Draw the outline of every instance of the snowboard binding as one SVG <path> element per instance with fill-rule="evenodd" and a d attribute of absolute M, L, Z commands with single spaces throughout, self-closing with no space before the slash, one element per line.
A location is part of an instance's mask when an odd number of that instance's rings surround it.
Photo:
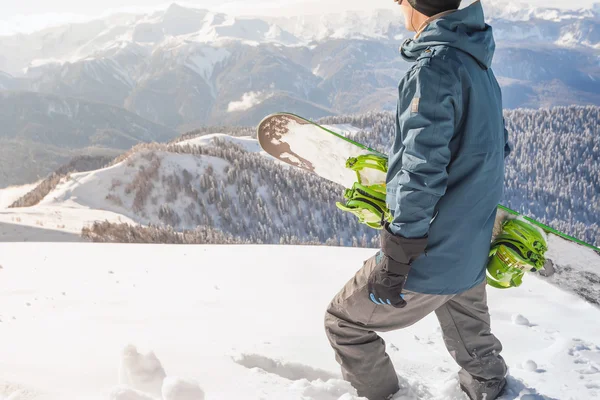
<path fill-rule="evenodd" d="M 388 159 L 374 154 L 367 154 L 354 157 L 350 157 L 346 162 L 346 168 L 351 169 L 357 173 L 357 178 L 359 182 L 362 182 L 361 171 L 366 168 L 374 169 L 382 172 L 387 173 L 388 165 Z"/>
<path fill-rule="evenodd" d="M 358 217 L 360 223 L 365 224 L 374 229 L 382 229 L 383 223 L 391 221 L 391 215 L 387 207 L 385 199 L 386 195 L 385 190 L 385 185 L 381 184 L 366 186 L 356 182 L 351 189 L 346 189 L 344 195 L 346 200 L 345 204 L 337 202 L 336 206 L 343 211 L 349 212 Z"/>
<path fill-rule="evenodd" d="M 526 271 L 534 272 L 544 268 L 545 260 L 544 254 L 547 250 L 547 243 L 542 233 L 532 225 L 524 221 L 515 219 L 508 219 L 502 225 L 502 232 L 492 243 L 486 271 L 488 285 L 502 289 L 521 286 L 524 275 Z M 364 185 L 365 179 L 371 169 L 383 172 L 387 171 L 387 159 L 376 154 L 367 154 L 349 158 L 346 163 L 346 167 L 356 172 L 357 180 L 352 187 L 344 192 L 345 203 L 337 202 L 337 207 L 343 211 L 349 212 L 357 216 L 359 222 L 375 229 L 381 229 L 386 222 L 391 222 L 393 218 L 386 204 L 386 184 Z"/>
<path fill-rule="evenodd" d="M 525 271 L 535 272 L 543 268 L 546 260 L 544 256 L 547 249 L 546 240 L 538 230 L 527 222 L 515 219 L 509 219 L 503 223 L 502 233 L 493 241 L 489 256 L 486 273 L 488 285 L 502 289 L 521 286 Z"/>
<path fill-rule="evenodd" d="M 382 184 L 364 185 L 363 174 L 369 170 L 375 170 L 386 173 L 387 169 L 387 159 L 383 157 L 373 154 L 367 154 L 349 158 L 346 163 L 346 167 L 356 172 L 357 180 L 351 189 L 345 189 L 344 195 L 345 203 L 337 202 L 336 205 L 340 210 L 349 212 L 358 217 L 359 222 L 375 229 L 381 229 L 386 222 L 390 222 L 392 218 L 391 214 L 387 207 L 386 200 L 386 185 Z"/>

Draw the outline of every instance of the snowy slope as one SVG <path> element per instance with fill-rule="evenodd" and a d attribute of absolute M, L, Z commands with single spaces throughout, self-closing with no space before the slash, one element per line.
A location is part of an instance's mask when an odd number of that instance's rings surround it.
<path fill-rule="evenodd" d="M 66 177 L 35 206 L 11 209 L 7 208 L 15 199 L 14 189 L 0 191 L 0 223 L 10 224 L 10 237 L 15 237 L 13 224 L 31 228 L 52 229 L 70 233 L 79 234 L 82 228 L 96 221 L 105 221 L 162 225 L 169 224 L 178 230 L 194 229 L 199 225 L 207 225 L 219 228 L 231 227 L 230 217 L 252 228 L 241 227 L 231 234 L 238 235 L 253 232 L 261 219 L 255 201 L 278 205 L 283 189 L 267 179 L 264 171 L 234 165 L 233 160 L 242 162 L 243 152 L 256 153 L 288 170 L 287 165 L 275 160 L 261 149 L 256 140 L 250 137 L 238 137 L 218 133 L 195 137 L 172 145 L 172 151 L 179 147 L 206 147 L 223 148 L 236 147 L 231 150 L 234 154 L 229 162 L 226 158 L 195 154 L 186 154 L 168 151 L 168 147 L 159 145 L 159 150 L 147 149 L 132 152 L 125 160 L 107 168 L 72 174 Z M 304 224 L 310 221 L 320 225 L 321 212 L 309 211 L 322 197 L 314 196 L 309 199 L 294 199 L 294 211 L 284 217 L 281 209 L 273 208 L 268 211 L 270 232 L 290 225 L 284 218 L 296 219 L 299 212 Z M 337 213 L 334 205 L 338 191 L 325 190 L 323 195 L 332 197 L 327 203 Z M 356 129 L 348 125 L 331 125 L 332 129 L 349 132 Z M 306 232 L 298 232 L 304 236 L 318 231 L 306 225 Z M 240 170 L 233 175 L 242 177 L 232 179 L 232 169 Z M 0 228 L 0 240 L 7 234 Z M 33 234 L 29 240 L 34 240 L 38 236 Z M 295 182 L 301 186 L 304 179 Z M 285 193 L 286 198 L 292 198 L 291 194 Z M 26 234 L 17 237 L 27 238 Z"/>
<path fill-rule="evenodd" d="M 71 174 L 69 178 L 65 179 L 41 201 L 40 206 L 76 208 L 84 207 L 90 209 L 103 210 L 124 215 L 140 223 L 160 223 L 159 214 L 161 206 L 167 204 L 174 210 L 183 211 L 188 205 L 190 198 L 181 197 L 169 199 L 163 180 L 171 175 L 177 175 L 187 169 L 194 177 L 191 182 L 197 183 L 202 175 L 210 166 L 214 171 L 217 181 L 227 182 L 225 169 L 233 166 L 228 161 L 221 158 L 164 152 L 147 153 L 142 151 L 131 155 L 128 159 L 116 165 L 100 170 Z M 157 174 L 153 180 L 157 189 L 153 192 L 154 200 L 146 203 L 142 212 L 134 212 L 134 195 L 126 187 L 133 185 L 141 168 L 148 168 L 152 163 L 151 158 L 155 155 L 156 159 L 160 159 Z M 195 146 L 213 146 L 217 142 L 234 144 L 251 153 L 259 153 L 272 160 L 261 148 L 256 139 L 249 137 L 238 137 L 217 133 L 198 137 L 177 143 L 180 146 L 190 145 Z M 340 132 L 354 132 L 358 129 L 344 123 L 344 125 L 332 125 L 327 127 Z M 181 226 L 191 229 L 196 225 L 188 221 Z M 106 198 L 109 194 L 121 200 L 121 202 Z M 269 197 L 270 193 L 265 193 L 265 198 Z M 201 194 L 201 199 L 206 197 Z"/>
<path fill-rule="evenodd" d="M 25 227 L 29 227 L 60 231 L 80 235 L 82 228 L 96 221 L 107 221 L 118 223 L 128 223 L 135 224 L 134 220 L 122 214 L 103 209 L 94 209 L 72 201 L 68 201 L 61 204 L 43 204 L 32 207 L 4 209 L 0 209 L 0 223 L 19 225 Z M 22 238 L 26 241 L 36 241 L 35 235 Z"/>
<path fill-rule="evenodd" d="M 274 399 L 279 400 L 357 400 L 352 388 L 342 380 L 321 326 L 327 302 L 374 250 L 269 246 L 162 246 L 76 244 L 0 244 L 0 355 L 0 400 L 151 399 L 150 395 L 134 394 L 133 387 L 141 388 L 159 398 L 161 386 L 166 400 L 199 400 L 199 386 L 208 400 Z M 590 399 L 600 395 L 600 310 L 530 275 L 522 287 L 506 291 L 488 290 L 494 331 L 504 344 L 504 355 L 511 368 L 508 393 L 501 399 Z M 405 330 L 385 334 L 388 351 L 405 383 L 405 391 L 395 400 L 422 399 L 466 400 L 459 392 L 455 375 L 458 369 L 447 354 L 434 315 Z M 183 378 L 195 395 L 173 395 L 184 386 Z M 155 356 L 144 357 L 136 352 L 153 351 Z"/>
<path fill-rule="evenodd" d="M 71 202 L 66 202 L 62 204 L 38 205 L 33 207 L 15 208 L 8 208 L 13 202 L 35 188 L 38 184 L 31 184 L 0 189 L 0 242 L 17 242 L 54 241 L 58 242 L 67 241 L 80 241 L 81 228 L 96 221 L 103 221 L 135 223 L 134 221 L 121 214 L 99 209 L 94 209 Z"/>
<path fill-rule="evenodd" d="M 13 186 L 1 189 L 0 190 L 0 209 L 6 208 L 12 204 L 15 201 L 36 187 L 39 182 L 31 184 L 18 186 Z"/>
<path fill-rule="evenodd" d="M 135 186 L 135 180 L 142 169 L 146 168 L 150 169 L 152 162 L 150 157 L 143 157 L 148 153 L 140 152 L 132 155 L 126 160 L 110 167 L 98 170 L 73 174 L 61 181 L 58 186 L 43 199 L 37 207 L 77 209 L 83 209 L 106 212 L 113 215 L 126 216 L 121 221 L 126 222 L 136 221 L 147 224 L 159 222 L 158 213 L 161 205 L 167 204 L 176 209 L 184 209 L 184 205 L 171 201 L 165 201 L 166 189 L 161 187 L 157 194 L 162 198 L 147 205 L 138 215 L 135 211 L 134 202 L 135 191 L 127 188 L 130 184 Z M 156 157 L 160 160 L 160 171 L 158 177 L 147 179 L 160 185 L 160 177 L 186 169 L 190 171 L 200 171 L 204 169 L 200 162 L 194 156 L 177 154 L 157 153 Z M 223 160 L 211 159 L 203 166 L 207 167 L 209 162 L 214 162 L 221 171 Z M 106 196 L 113 194 L 113 199 Z M 80 224 L 79 229 L 84 226 Z"/>
<path fill-rule="evenodd" d="M 285 237 L 317 238 L 323 242 L 337 235 L 349 240 L 348 235 L 362 235 L 366 230 L 351 215 L 341 215 L 335 206 L 339 191 L 335 185 L 325 182 L 316 183 L 318 178 L 287 169 L 282 170 L 261 155 L 242 151 L 222 141 L 221 145 L 203 151 L 204 146 L 152 145 L 153 149 L 139 150 L 120 163 L 104 169 L 74 174 L 65 178 L 36 206 L 26 210 L 33 212 L 39 207 L 45 208 L 94 211 L 115 216 L 125 216 L 123 222 L 134 221 L 141 224 L 170 225 L 176 230 L 195 229 L 199 226 L 210 227 L 257 242 L 279 243 Z M 323 218 L 333 219 L 350 228 L 343 232 L 336 230 L 329 224 L 322 224 Z M 290 191 L 290 184 L 307 189 L 302 192 Z M 291 224 L 300 218 L 302 223 Z M 313 211 L 315 203 L 320 205 Z M 281 199 L 294 200 L 282 202 Z"/>
<path fill-rule="evenodd" d="M 226 134 L 220 133 L 216 133 L 207 135 L 199 136 L 195 138 L 179 142 L 177 144 L 184 145 L 194 145 L 201 146 L 212 145 L 215 140 L 220 140 L 235 144 L 239 146 L 246 151 L 251 152 L 263 152 L 257 140 L 248 136 L 243 136 L 239 137 L 233 136 Z"/>

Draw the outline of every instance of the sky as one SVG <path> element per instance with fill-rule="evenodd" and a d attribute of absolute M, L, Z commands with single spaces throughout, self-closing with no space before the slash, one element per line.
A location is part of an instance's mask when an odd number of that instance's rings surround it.
<path fill-rule="evenodd" d="M 57 25 L 61 23 L 82 21 L 120 11 L 146 12 L 154 9 L 165 8 L 174 1 L 156 0 L 56 0 L 49 1 L 43 0 L 1 0 L 3 4 L 0 8 L 0 34 L 7 34 L 15 32 L 30 32 L 51 25 Z M 391 0 L 287 0 L 283 6 L 281 0 L 182 0 L 178 4 L 204 8 L 236 15 L 284 15 L 315 14 L 340 11 L 351 9 L 355 10 L 381 8 L 392 8 L 398 6 Z M 600 0 L 520 0 L 521 3 L 545 7 L 574 8 L 588 7 Z"/>

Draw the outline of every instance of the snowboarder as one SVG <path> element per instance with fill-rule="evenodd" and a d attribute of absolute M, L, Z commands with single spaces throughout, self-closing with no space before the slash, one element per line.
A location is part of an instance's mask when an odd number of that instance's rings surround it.
<path fill-rule="evenodd" d="M 503 194 L 504 159 L 510 151 L 502 113 L 501 90 L 490 67 L 495 47 L 491 26 L 485 24 L 482 4 L 478 1 L 458 11 L 460 0 L 395 0 L 402 8 L 407 29 L 417 33 L 401 45 L 400 55 L 413 64 L 399 84 L 395 139 L 390 151 L 386 201 L 394 219 L 382 229 L 380 251 L 367 261 L 330 303 L 325 318 L 326 332 L 346 380 L 351 382 L 360 395 L 372 400 L 390 399 L 399 389 L 398 379 L 382 338 L 375 333 L 408 327 L 432 312 L 437 314 L 447 349 L 461 368 L 459 375 L 460 386 L 472 400 L 494 400 L 506 384 L 507 367 L 501 355 L 501 343 L 491 332 L 486 293 L 486 266 L 497 208 Z"/>

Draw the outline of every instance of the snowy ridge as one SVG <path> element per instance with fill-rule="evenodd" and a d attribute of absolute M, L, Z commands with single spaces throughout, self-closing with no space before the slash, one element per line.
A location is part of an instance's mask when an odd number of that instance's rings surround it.
<path fill-rule="evenodd" d="M 191 199 L 182 198 L 175 201 L 168 196 L 166 188 L 156 191 L 152 201 L 144 201 L 136 205 L 135 188 L 139 179 L 143 179 L 144 172 L 149 173 L 148 180 L 158 183 L 172 174 L 177 175 L 184 170 L 189 171 L 193 174 L 202 173 L 210 166 L 215 169 L 220 181 L 225 181 L 223 169 L 229 164 L 224 160 L 212 157 L 205 157 L 201 159 L 192 155 L 176 154 L 161 152 L 146 152 L 142 151 L 131 155 L 127 160 L 113 166 L 99 170 L 74 174 L 64 180 L 40 202 L 40 206 L 85 208 L 112 212 L 144 224 L 160 224 L 161 220 L 159 216 L 163 204 L 169 204 L 170 209 L 185 210 L 188 205 L 192 203 Z M 190 220 L 185 222 L 180 226 L 191 229 L 197 224 Z"/>
<path fill-rule="evenodd" d="M 288 46 L 311 46 L 312 42 L 333 39 L 367 39 L 400 41 L 409 34 L 402 26 L 401 15 L 397 8 L 362 11 L 346 11 L 336 14 L 281 17 L 255 17 L 233 16 L 208 10 L 185 7 L 174 4 L 164 10 L 145 14 L 117 15 L 75 24 L 59 26 L 31 34 L 24 48 L 17 36 L 0 37 L 0 50 L 9 50 L 20 45 L 22 53 L 13 61 L 7 60 L 11 67 L 8 72 L 21 74 L 24 70 L 30 73 L 41 66 L 76 62 L 128 43 L 140 46 L 148 51 L 152 51 L 175 39 L 179 44 L 200 43 L 218 47 L 232 40 L 249 44 L 272 43 Z M 569 10 L 533 7 L 517 1 L 504 2 L 497 0 L 484 1 L 487 18 L 497 23 L 502 22 L 553 24 L 560 27 L 571 22 L 588 21 L 593 24 L 597 23 L 598 8 Z M 41 56 L 38 49 L 51 46 L 52 50 Z M 589 31 L 582 27 L 575 34 L 586 35 Z M 554 35 L 545 28 L 545 36 Z M 577 26 L 571 24 L 569 30 L 576 30 Z M 19 65 L 15 64 L 20 57 L 24 57 Z"/>
<path fill-rule="evenodd" d="M 532 6 L 525 2 L 519 1 L 486 0 L 483 4 L 487 17 L 494 19 L 503 19 L 511 21 L 529 21 L 535 19 L 557 22 L 568 20 L 574 20 L 588 18 L 593 18 L 598 15 L 594 7 L 578 9 L 565 9 L 538 7 Z"/>
<path fill-rule="evenodd" d="M 14 186 L 6 188 L 0 189 L 0 209 L 6 208 L 18 199 L 36 187 L 39 182 L 20 186 Z"/>
<path fill-rule="evenodd" d="M 52 28 L 32 34 L 0 37 L 0 69 L 14 75 L 14 79 L 0 78 L 0 86 L 82 99 L 121 107 L 155 123 L 180 130 L 201 125 L 254 125 L 267 113 L 285 110 L 316 119 L 326 115 L 363 113 L 374 109 L 393 110 L 395 99 L 392 89 L 407 66 L 397 54 L 397 46 L 411 34 L 405 30 L 397 7 L 389 10 L 347 11 L 331 15 L 308 15 L 283 18 L 236 16 L 174 5 L 165 10 L 119 18 L 107 18 Z M 548 11 L 547 15 L 536 9 L 497 2 L 489 4 L 488 19 L 492 22 L 498 45 L 494 66 L 497 77 L 513 80 L 519 84 L 505 85 L 505 107 L 510 108 L 579 104 L 600 104 L 600 95 L 595 82 L 600 82 L 596 53 L 600 46 L 600 23 L 595 11 Z M 361 85 L 356 84 L 359 75 Z"/>
<path fill-rule="evenodd" d="M 79 235 L 82 228 L 96 221 L 124 222 L 134 224 L 149 224 L 160 225 L 168 223 L 179 229 L 193 229 L 200 223 L 208 223 L 204 218 L 210 219 L 218 228 L 219 224 L 217 206 L 211 196 L 215 195 L 216 186 L 211 190 L 203 185 L 221 185 L 228 180 L 228 171 L 233 164 L 223 158 L 166 151 L 167 147 L 157 151 L 150 145 L 148 150 L 134 150 L 123 161 L 103 169 L 69 174 L 37 206 L 20 208 L 6 208 L 37 185 L 29 185 L 0 190 L 0 223 L 13 224 L 45 229 L 56 229 L 60 231 Z M 262 150 L 256 139 L 249 137 L 238 137 L 220 133 L 215 133 L 181 141 L 171 146 L 184 148 L 203 147 L 226 147 L 230 144 L 245 152 L 258 154 L 268 160 L 274 160 Z M 224 188 L 219 186 L 219 190 L 226 190 L 218 197 L 229 196 L 234 203 L 239 201 L 237 193 L 241 189 L 225 183 Z M 257 183 L 256 189 L 264 200 L 273 202 L 271 190 Z M 349 125 L 330 125 L 331 129 L 350 131 Z M 169 219 L 170 211 L 177 213 L 181 218 Z M 56 108 L 52 111 L 66 113 L 71 109 Z M 179 186 L 189 183 L 194 187 L 184 190 Z M 150 194 L 139 189 L 150 184 Z M 252 217 L 248 216 L 247 224 L 253 225 Z M 310 205 L 304 203 L 299 205 L 302 210 Z M 283 221 L 274 221 L 275 224 L 281 225 Z M 283 165 L 275 160 L 278 165 Z"/>
<path fill-rule="evenodd" d="M 213 134 L 204 135 L 194 138 L 178 142 L 179 145 L 194 145 L 205 146 L 214 144 L 214 140 L 221 140 L 232 143 L 241 147 L 246 151 L 255 153 L 256 152 L 262 153 L 263 152 L 257 140 L 248 136 L 233 136 L 222 133 L 215 133 Z"/>
<path fill-rule="evenodd" d="M 22 209 L 24 216 L 20 216 L 20 209 L 11 209 L 1 214 L 7 223 L 14 223 L 15 219 L 25 220 L 26 215 L 64 208 L 67 214 L 93 212 L 110 216 L 109 221 L 119 220 L 136 224 L 173 227 L 176 231 L 193 230 L 200 226 L 220 231 L 244 241 L 270 243 L 343 241 L 350 243 L 360 237 L 366 245 L 370 239 L 366 227 L 360 225 L 352 216 L 341 214 L 334 205 L 340 189 L 335 185 L 287 168 L 282 168 L 260 152 L 255 140 L 248 138 L 228 138 L 224 135 L 212 135 L 207 138 L 197 138 L 183 143 L 167 145 L 152 144 L 141 145 L 116 164 L 100 170 L 69 174 L 35 206 Z M 323 224 L 324 219 L 347 226 L 347 231 L 336 231 L 331 223 Z M 88 217 L 79 223 L 79 230 L 92 223 Z M 317 211 L 310 209 L 319 203 Z M 302 219 L 300 224 L 290 223 Z"/>
<path fill-rule="evenodd" d="M 0 367 L 0 398 L 15 400 L 135 400 L 240 400 L 359 400 L 351 386 L 340 379 L 339 368 L 323 332 L 322 319 L 326 304 L 374 250 L 283 246 L 169 246 L 37 244 L 0 244 L 0 299 L 2 303 L 0 352 L 6 356 Z M 503 354 L 510 367 L 508 390 L 499 400 L 590 399 L 598 395 L 600 370 L 600 310 L 530 274 L 521 288 L 488 291 L 494 331 L 504 344 Z M 458 387 L 456 377 L 457 367 L 446 350 L 434 315 L 406 329 L 384 334 L 388 352 L 400 375 L 402 390 L 393 400 L 467 400 Z M 287 301 L 272 302 L 273 297 Z M 571 254 L 578 248 L 569 246 Z"/>

